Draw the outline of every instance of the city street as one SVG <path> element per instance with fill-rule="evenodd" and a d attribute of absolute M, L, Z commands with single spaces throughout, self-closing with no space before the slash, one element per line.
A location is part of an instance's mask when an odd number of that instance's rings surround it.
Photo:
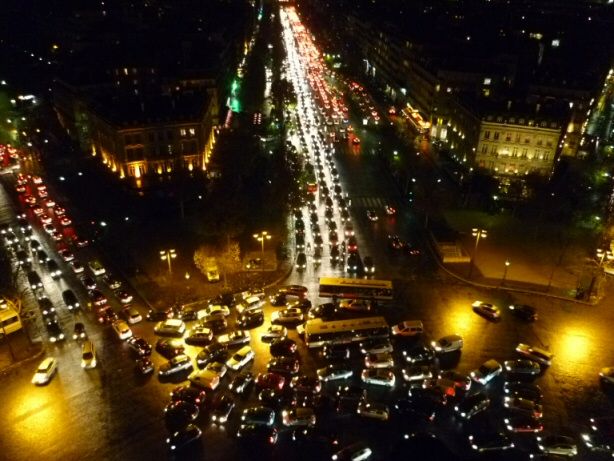
<path fill-rule="evenodd" d="M 288 65 L 286 71 L 300 97 L 290 117 L 296 130 L 290 141 L 308 163 L 321 163 L 313 212 L 306 205 L 299 211 L 305 226 L 305 243 L 298 248 L 295 233 L 288 244 L 294 255 L 305 253 L 306 267 L 295 267 L 287 279 L 266 290 L 267 300 L 281 285 L 304 285 L 313 306 L 331 300 L 318 297 L 320 276 L 346 276 L 346 257 L 334 264 L 331 259 L 330 221 L 335 221 L 340 243 L 345 241 L 340 197 L 346 200 L 361 259 L 371 256 L 376 270 L 370 278 L 393 281 L 395 300 L 377 307 L 390 326 L 405 320 L 422 320 L 425 331 L 415 339 L 394 338 L 395 388 L 361 383 L 364 356 L 353 346 L 347 364 L 354 371 L 353 377 L 339 383 L 360 385 L 367 390 L 369 400 L 389 405 L 392 415 L 387 422 L 336 412 L 333 404 L 337 383 L 323 385 L 324 403 L 317 410 L 317 427 L 340 438 L 339 446 L 301 445 L 290 440 L 292 428 L 282 426 L 280 410 L 275 417 L 280 437 L 277 445 L 254 448 L 238 442 L 236 436 L 242 410 L 259 402 L 253 385 L 244 396 L 232 395 L 227 386 L 238 372 L 229 370 L 216 391 L 207 391 L 207 404 L 194 424 L 203 430 L 202 440 L 191 445 L 173 459 L 232 460 L 327 460 L 336 449 L 362 440 L 372 448 L 374 460 L 400 459 L 395 454 L 404 450 L 404 434 L 427 430 L 437 435 L 460 459 L 526 459 L 537 450 L 534 434 L 510 434 L 516 449 L 477 458 L 466 440 L 469 434 L 490 429 L 505 432 L 503 400 L 503 375 L 484 386 L 473 381 L 471 390 L 483 390 L 491 400 L 490 408 L 466 424 L 454 415 L 453 405 L 462 399 L 458 396 L 440 410 L 432 424 L 399 414 L 392 409 L 397 400 L 407 397 L 408 387 L 401 370 L 408 367 L 401 352 L 453 333 L 463 337 L 463 350 L 439 355 L 432 368 L 469 374 L 487 360 L 505 361 L 520 358 L 514 349 L 520 342 L 546 349 L 554 355 L 551 367 L 544 367 L 534 381 L 543 390 L 543 433 L 569 435 L 578 443 L 578 460 L 606 459 L 599 453 L 588 451 L 580 436 L 589 430 L 589 417 L 612 415 L 614 390 L 599 384 L 599 369 L 614 365 L 614 339 L 610 331 L 614 315 L 606 301 L 594 307 L 529 295 L 512 295 L 503 290 L 478 290 L 438 271 L 431 252 L 423 243 L 420 224 L 377 156 L 371 153 L 380 146 L 377 129 L 362 137 L 359 147 L 346 139 L 331 143 L 326 137 L 333 129 L 340 133 L 344 124 L 325 125 L 316 90 L 308 84 L 307 68 L 315 69 L 318 61 L 306 42 L 298 42 L 301 26 L 288 7 L 281 14 Z M 159 379 L 157 371 L 166 359 L 156 352 L 151 355 L 157 372 L 144 377 L 137 374 L 133 353 L 109 325 L 100 325 L 88 305 L 89 297 L 80 277 L 60 258 L 53 242 L 36 223 L 33 232 L 47 253 L 59 263 L 64 274 L 57 282 L 34 262 L 43 279 L 44 291 L 56 307 L 67 339 L 53 344 L 48 340 L 34 296 L 29 289 L 25 300 L 26 310 L 36 310 L 37 322 L 29 330 L 33 338 L 44 342 L 46 355 L 58 359 L 58 373 L 47 386 L 33 386 L 30 381 L 38 363 L 23 364 L 0 377 L 3 392 L 4 428 L 0 437 L 3 459 L 18 461 L 35 459 L 90 460 L 134 460 L 167 459 L 164 411 L 174 387 L 187 383 L 187 373 L 179 373 L 171 380 Z M 264 306 L 264 325 L 249 330 L 255 357 L 243 370 L 257 374 L 265 371 L 270 357 L 269 346 L 260 339 L 269 326 L 273 311 L 279 310 L 267 301 Z M 98 351 L 98 366 L 90 370 L 81 369 L 81 344 L 71 339 L 75 321 L 83 322 Z M 300 374 L 312 376 L 327 363 L 316 349 L 308 349 L 294 327 L 289 329 L 289 337 L 298 343 Z M 0 223 L 16 222 L 12 199 L 15 177 L 11 173 L 1 179 L 5 189 L 0 189 Z M 211 400 L 226 392 L 237 403 L 226 425 L 210 421 Z M 160 337 L 153 332 L 155 323 L 145 320 L 146 307 L 138 301 L 133 304 L 143 316 L 143 321 L 130 326 L 133 333 L 154 345 Z M 501 320 L 493 322 L 471 311 L 475 300 L 496 304 L 501 310 Z M 529 304 L 537 308 L 538 318 L 533 324 L 513 316 L 509 304 Z M 60 293 L 68 288 L 73 289 L 84 307 L 74 315 L 66 309 Z M 72 248 L 76 258 L 84 264 L 101 257 L 98 247 Z M 94 277 L 113 310 L 119 313 L 122 307 L 115 290 Z M 412 255 L 392 249 L 388 240 L 394 234 L 420 253 Z M 337 184 L 340 188 L 333 207 L 327 207 L 323 185 L 332 192 Z M 321 263 L 315 263 L 316 227 L 323 235 Z M 194 362 L 201 347 L 186 345 L 186 353 Z M 235 329 L 236 312 L 231 308 L 228 331 Z M 395 207 L 396 214 L 386 215 L 385 206 Z M 367 217 L 369 209 L 377 214 L 377 222 Z M 316 225 L 310 226 L 311 213 L 317 215 Z M 187 331 L 198 322 L 187 322 Z M 288 218 L 295 228 L 298 219 Z"/>

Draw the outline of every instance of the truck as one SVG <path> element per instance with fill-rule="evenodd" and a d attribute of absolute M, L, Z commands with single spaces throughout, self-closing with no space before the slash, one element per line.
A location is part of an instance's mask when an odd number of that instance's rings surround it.
<path fill-rule="evenodd" d="M 215 282 L 219 282 L 220 278 L 219 271 L 217 264 L 216 259 L 211 257 L 205 259 L 205 272 L 207 280 L 212 283 Z"/>

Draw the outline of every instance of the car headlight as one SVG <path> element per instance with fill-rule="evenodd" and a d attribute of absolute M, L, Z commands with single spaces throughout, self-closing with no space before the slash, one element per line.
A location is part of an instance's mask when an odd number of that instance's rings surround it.
<path fill-rule="evenodd" d="M 478 446 L 475 444 L 473 444 L 471 445 L 473 449 L 478 450 Z"/>

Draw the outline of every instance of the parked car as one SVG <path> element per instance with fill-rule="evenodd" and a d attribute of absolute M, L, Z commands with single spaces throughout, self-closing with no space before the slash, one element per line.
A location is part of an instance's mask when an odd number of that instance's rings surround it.
<path fill-rule="evenodd" d="M 185 339 L 186 344 L 193 345 L 197 345 L 201 346 L 209 344 L 213 339 L 213 332 L 211 329 L 197 325 L 190 330 L 188 335 Z"/>
<path fill-rule="evenodd" d="M 193 367 L 190 357 L 186 355 L 181 354 L 172 358 L 167 362 L 161 365 L 158 372 L 160 376 L 168 376 L 178 372 L 187 371 L 191 371 Z"/>
<path fill-rule="evenodd" d="M 131 350 L 138 356 L 147 356 L 151 355 L 152 347 L 144 338 L 133 336 L 126 341 L 126 343 Z"/>
<path fill-rule="evenodd" d="M 286 426 L 315 426 L 316 422 L 316 417 L 315 413 L 313 409 L 308 407 L 295 407 L 293 408 L 287 408 L 282 411 L 282 423 Z"/>
<path fill-rule="evenodd" d="M 408 351 L 403 350 L 402 354 L 407 362 L 412 363 L 430 363 L 434 361 L 436 357 L 434 349 L 427 345 L 422 346 L 417 346 L 413 348 Z"/>
<path fill-rule="evenodd" d="M 298 323 L 303 322 L 304 316 L 301 310 L 297 308 L 286 308 L 281 310 L 273 312 L 271 316 L 271 323 L 281 323 L 283 324 L 288 323 Z"/>
<path fill-rule="evenodd" d="M 431 345 L 437 353 L 444 353 L 456 351 L 462 349 L 463 345 L 463 338 L 458 335 L 449 335 L 443 337 L 438 340 L 431 343 Z"/>
<path fill-rule="evenodd" d="M 252 424 L 269 426 L 273 426 L 275 419 L 275 411 L 271 408 L 260 406 L 253 406 L 251 407 L 245 408 L 241 416 L 241 424 Z"/>
<path fill-rule="evenodd" d="M 524 359 L 520 359 L 518 360 L 512 360 L 504 361 L 503 365 L 505 370 L 508 374 L 522 374 L 527 375 L 534 376 L 538 375 L 541 371 L 540 364 L 532 360 Z"/>
<path fill-rule="evenodd" d="M 356 411 L 359 416 L 375 419 L 382 421 L 388 421 L 390 414 L 389 409 L 387 405 L 380 403 L 371 402 L 364 400 L 359 403 Z"/>
<path fill-rule="evenodd" d="M 236 434 L 237 438 L 244 442 L 254 445 L 265 445 L 269 444 L 272 445 L 276 444 L 278 436 L 278 432 L 276 428 L 268 425 L 256 424 L 251 423 L 249 424 L 241 424 Z"/>
<path fill-rule="evenodd" d="M 249 346 L 244 346 L 229 358 L 226 363 L 227 366 L 235 371 L 240 369 L 248 363 L 249 361 L 254 359 L 255 355 L 253 349 Z"/>
<path fill-rule="evenodd" d="M 181 340 L 177 339 L 166 338 L 162 338 L 157 340 L 155 350 L 167 359 L 171 359 L 179 355 L 184 354 L 185 348 Z M 150 355 L 148 354 L 142 354 L 145 355 Z"/>
<path fill-rule="evenodd" d="M 227 394 L 223 394 L 214 401 L 212 410 L 210 414 L 212 421 L 219 424 L 223 424 L 227 422 L 231 412 L 235 406 L 234 400 Z"/>
<path fill-rule="evenodd" d="M 249 386 L 255 380 L 251 372 L 242 372 L 235 376 L 229 385 L 230 390 L 237 394 L 243 394 Z"/>
<path fill-rule="evenodd" d="M 508 431 L 516 433 L 521 432 L 531 432 L 535 433 L 543 431 L 543 425 L 540 419 L 535 418 L 527 415 L 515 415 L 504 419 L 504 423 Z"/>
<path fill-rule="evenodd" d="M 182 320 L 178 319 L 170 318 L 171 319 L 164 320 L 156 324 L 154 328 L 154 332 L 159 335 L 165 335 L 178 337 L 182 337 L 185 332 L 186 328 L 185 324 Z"/>
<path fill-rule="evenodd" d="M 505 394 L 514 397 L 518 397 L 523 398 L 537 402 L 541 401 L 543 397 L 541 389 L 537 384 L 522 382 L 505 382 L 504 385 L 503 390 Z"/>
<path fill-rule="evenodd" d="M 538 447 L 542 452 L 548 454 L 572 457 L 576 456 L 578 452 L 576 443 L 574 439 L 570 437 L 559 435 L 550 435 L 545 437 L 537 436 L 536 439 Z"/>
<path fill-rule="evenodd" d="M 529 359 L 536 361 L 545 366 L 550 366 L 553 356 L 553 354 L 543 349 L 525 344 L 521 343 L 520 342 L 516 348 L 516 352 L 521 355 Z"/>
<path fill-rule="evenodd" d="M 532 321 L 536 321 L 538 317 L 536 309 L 532 306 L 527 305 L 523 304 L 513 304 L 509 305 L 509 309 L 513 315 L 524 320 L 532 322 Z"/>
<path fill-rule="evenodd" d="M 364 369 L 361 374 L 361 380 L 368 384 L 373 384 L 390 387 L 394 387 L 395 383 L 395 375 L 392 369 Z"/>
<path fill-rule="evenodd" d="M 203 348 L 197 355 L 196 361 L 199 368 L 204 368 L 208 363 L 216 361 L 226 360 L 228 357 L 228 349 L 225 345 L 217 343 L 213 343 Z"/>
<path fill-rule="evenodd" d="M 351 368 L 344 364 L 332 364 L 322 368 L 318 369 L 316 372 L 320 380 L 324 381 L 324 382 L 342 379 L 346 379 L 350 378 L 354 374 Z"/>
<path fill-rule="evenodd" d="M 391 331 L 393 335 L 398 336 L 407 336 L 409 337 L 418 335 L 423 333 L 424 329 L 423 322 L 418 320 L 406 320 L 395 325 L 391 327 Z"/>
<path fill-rule="evenodd" d="M 468 436 L 469 444 L 473 450 L 480 452 L 495 451 L 500 451 L 510 449 L 516 445 L 503 433 L 491 432 L 476 434 L 472 434 Z"/>
<path fill-rule="evenodd" d="M 348 346 L 344 345 L 327 345 L 322 348 L 321 353 L 322 358 L 328 361 L 344 361 L 349 359 L 351 354 Z"/>
<path fill-rule="evenodd" d="M 294 341 L 288 338 L 281 338 L 272 341 L 269 348 L 269 351 L 272 356 L 289 356 L 295 354 L 297 351 L 298 346 Z"/>
<path fill-rule="evenodd" d="M 202 430 L 192 424 L 189 424 L 184 428 L 171 434 L 166 440 L 167 446 L 171 452 L 175 452 L 183 448 L 187 445 L 197 440 L 202 436 Z"/>
<path fill-rule="evenodd" d="M 365 358 L 365 368 L 394 368 L 394 360 L 392 354 L 388 353 L 382 353 L 380 354 L 368 354 Z"/>
<path fill-rule="evenodd" d="M 266 331 L 261 335 L 261 342 L 269 343 L 276 339 L 279 339 L 287 337 L 288 332 L 285 326 L 279 325 L 270 325 Z"/>
<path fill-rule="evenodd" d="M 460 402 L 456 405 L 454 409 L 457 415 L 464 419 L 470 419 L 477 414 L 485 410 L 489 407 L 490 403 L 490 399 L 486 394 L 482 392 L 477 393 L 466 397 Z"/>
<path fill-rule="evenodd" d="M 470 374 L 473 379 L 479 383 L 485 385 L 497 376 L 501 374 L 502 370 L 502 367 L 500 363 L 493 359 L 491 359 L 483 363 L 478 369 L 471 372 Z"/>
<path fill-rule="evenodd" d="M 503 401 L 504 407 L 515 413 L 520 413 L 538 419 L 542 418 L 543 414 L 543 410 L 542 405 L 532 401 L 518 397 L 506 396 Z"/>
<path fill-rule="evenodd" d="M 227 347 L 235 347 L 247 344 L 250 342 L 250 334 L 248 330 L 237 330 L 230 333 L 220 335 L 216 337 L 217 343 L 223 345 Z"/>
<path fill-rule="evenodd" d="M 424 365 L 415 365 L 408 368 L 403 368 L 402 373 L 404 380 L 408 382 L 421 381 L 432 378 L 433 374 L 431 367 Z"/>
<path fill-rule="evenodd" d="M 474 311 L 480 315 L 490 320 L 498 320 L 500 317 L 500 311 L 498 307 L 490 303 L 485 303 L 481 301 L 475 301 L 472 305 Z"/>

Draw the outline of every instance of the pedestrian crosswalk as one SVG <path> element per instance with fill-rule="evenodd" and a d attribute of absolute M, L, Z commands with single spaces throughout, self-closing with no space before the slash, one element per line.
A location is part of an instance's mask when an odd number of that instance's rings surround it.
<path fill-rule="evenodd" d="M 358 197 L 354 196 L 355 197 L 351 197 L 351 205 L 356 208 L 364 208 L 373 209 L 382 208 L 387 205 L 398 207 L 398 199 L 385 199 L 381 197 L 359 196 Z"/>

